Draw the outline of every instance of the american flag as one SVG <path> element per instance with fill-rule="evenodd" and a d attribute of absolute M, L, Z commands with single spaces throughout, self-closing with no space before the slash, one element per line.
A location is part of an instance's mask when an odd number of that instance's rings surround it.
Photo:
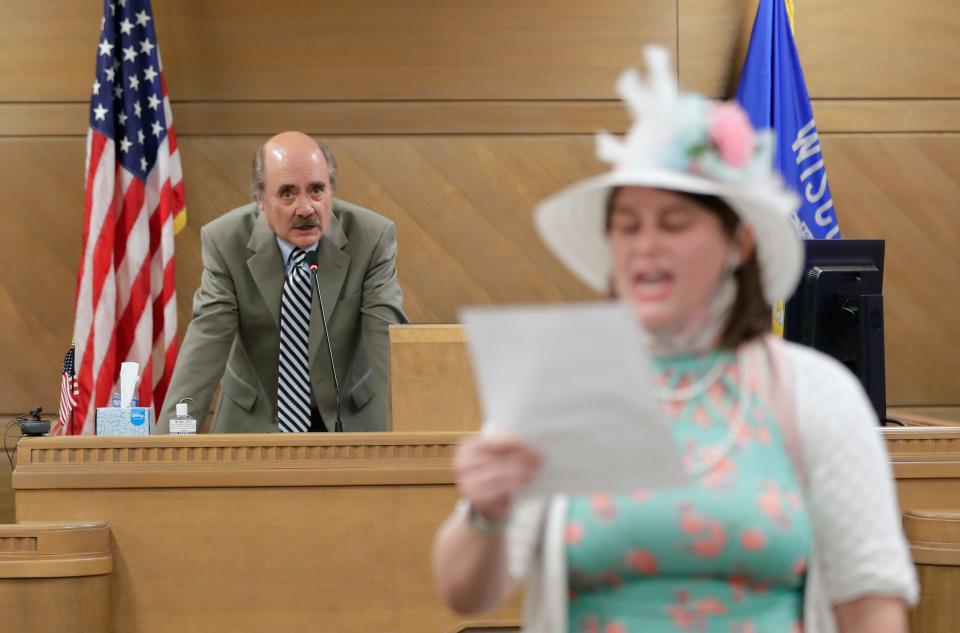
<path fill-rule="evenodd" d="M 60 394 L 59 415 L 60 428 L 65 429 L 70 425 L 72 418 L 72 413 L 77 403 L 77 398 L 79 394 L 74 365 L 75 361 L 75 349 L 73 345 L 65 355 L 63 363 Z"/>
<path fill-rule="evenodd" d="M 162 405 L 177 352 L 174 259 L 174 233 L 186 222 L 181 166 L 149 0 L 105 0 L 91 97 L 87 150 L 83 249 L 78 274 L 75 332 L 79 393 L 74 421 L 66 431 L 70 434 L 93 433 L 95 408 L 107 405 L 115 386 L 121 361 L 136 361 L 142 367 L 139 394 L 141 406 Z"/>

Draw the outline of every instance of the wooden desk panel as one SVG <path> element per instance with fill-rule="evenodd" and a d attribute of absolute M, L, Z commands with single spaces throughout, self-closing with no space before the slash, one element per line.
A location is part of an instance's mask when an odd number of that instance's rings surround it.
<path fill-rule="evenodd" d="M 428 556 L 434 533 L 456 500 L 448 463 L 461 433 L 377 434 L 159 436 L 144 438 L 28 438 L 21 443 L 14 480 L 18 520 L 100 520 L 111 524 L 115 568 L 112 577 L 114 629 L 117 633 L 308 631 L 424 633 L 500 629 L 519 620 L 518 602 L 475 625 L 445 610 L 434 590 Z M 960 503 L 960 429 L 883 429 L 903 509 L 957 508 Z"/>
<path fill-rule="evenodd" d="M 482 412 L 466 345 L 466 334 L 462 325 L 394 325 L 389 328 L 390 348 L 391 429 L 400 432 L 471 431 L 479 429 L 482 419 Z"/>
<path fill-rule="evenodd" d="M 886 428 L 881 431 L 885 439 L 897 484 L 899 502 L 902 510 L 915 510 L 960 508 L 960 427 L 933 428 Z"/>
<path fill-rule="evenodd" d="M 14 498 L 13 492 L 11 486 L 12 469 L 5 454 L 0 457 L 0 524 L 11 523 L 14 519 L 14 506 L 13 502 Z"/>
<path fill-rule="evenodd" d="M 458 630 L 467 621 L 445 610 L 434 588 L 429 558 L 434 531 L 454 506 L 455 494 L 448 466 L 457 434 L 356 434 L 310 436 L 251 435 L 127 438 L 43 438 L 22 441 L 14 481 L 18 521 L 58 519 L 101 520 L 110 524 L 114 541 L 113 606 L 116 633 L 310 631 L 419 633 Z M 520 614 L 516 605 L 483 621 L 492 624 L 515 624 Z"/>
<path fill-rule="evenodd" d="M 956 510 L 910 510 L 904 514 L 905 532 L 911 544 L 912 555 L 917 566 L 919 580 L 923 588 L 918 605 L 911 614 L 911 630 L 916 632 L 955 631 L 960 620 L 960 602 L 956 599 L 960 588 L 960 513 Z"/>
<path fill-rule="evenodd" d="M 111 629 L 110 575 L 113 563 L 108 525 L 98 522 L 44 523 L 0 525 L 0 630 L 19 633 L 111 633 Z"/>
<path fill-rule="evenodd" d="M 896 407 L 887 409 L 888 417 L 900 419 L 910 426 L 938 427 L 960 427 L 960 406 L 918 406 L 916 407 Z"/>

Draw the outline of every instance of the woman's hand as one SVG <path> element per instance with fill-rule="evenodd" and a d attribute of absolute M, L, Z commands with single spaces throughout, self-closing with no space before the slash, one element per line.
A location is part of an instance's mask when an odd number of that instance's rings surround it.
<path fill-rule="evenodd" d="M 471 613 L 493 610 L 503 605 L 516 590 L 517 581 L 510 576 L 507 566 L 506 542 L 504 536 L 481 533 L 466 516 L 462 516 L 456 521 L 448 521 L 438 533 L 433 552 L 434 568 L 441 594 L 451 608 L 460 613 Z M 453 462 L 458 490 L 462 498 L 470 502 L 472 510 L 491 522 L 506 520 L 517 493 L 527 486 L 539 469 L 542 461 L 540 454 L 515 437 L 490 437 L 477 435 L 464 440 L 457 448 Z"/>
<path fill-rule="evenodd" d="M 541 454 L 516 438 L 507 436 L 489 437 L 479 435 L 468 438 L 458 446 L 453 462 L 459 495 L 470 502 L 474 510 L 491 521 L 502 521 L 509 514 L 515 495 L 528 485 L 539 469 L 542 461 Z"/>

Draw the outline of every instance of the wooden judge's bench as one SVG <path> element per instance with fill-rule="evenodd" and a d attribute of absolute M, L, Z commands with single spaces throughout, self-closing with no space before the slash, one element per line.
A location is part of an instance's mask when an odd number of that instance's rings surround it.
<path fill-rule="evenodd" d="M 470 619 L 446 611 L 434 590 L 429 553 L 435 531 L 457 500 L 449 464 L 457 440 L 477 427 L 480 417 L 460 328 L 455 326 L 407 326 L 391 331 L 392 433 L 362 434 L 152 436 L 143 438 L 78 437 L 22 439 L 13 476 L 17 524 L 0 527 L 0 630 L 21 633 L 46 632 L 185 633 L 231 632 L 436 633 L 515 631 L 519 622 L 519 600 L 497 613 Z M 960 460 L 960 427 L 934 426 L 929 425 L 884 430 L 924 597 L 911 622 L 913 633 L 952 633 L 960 629 Z"/>

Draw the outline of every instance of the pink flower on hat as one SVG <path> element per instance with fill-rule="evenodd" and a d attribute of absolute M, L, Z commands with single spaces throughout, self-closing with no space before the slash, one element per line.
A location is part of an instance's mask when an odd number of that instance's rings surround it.
<path fill-rule="evenodd" d="M 725 102 L 716 105 L 711 112 L 710 118 L 709 137 L 716 146 L 721 157 L 732 167 L 741 167 L 749 161 L 753 153 L 755 145 L 755 133 L 748 117 L 744 110 L 737 104 L 733 102 Z"/>

